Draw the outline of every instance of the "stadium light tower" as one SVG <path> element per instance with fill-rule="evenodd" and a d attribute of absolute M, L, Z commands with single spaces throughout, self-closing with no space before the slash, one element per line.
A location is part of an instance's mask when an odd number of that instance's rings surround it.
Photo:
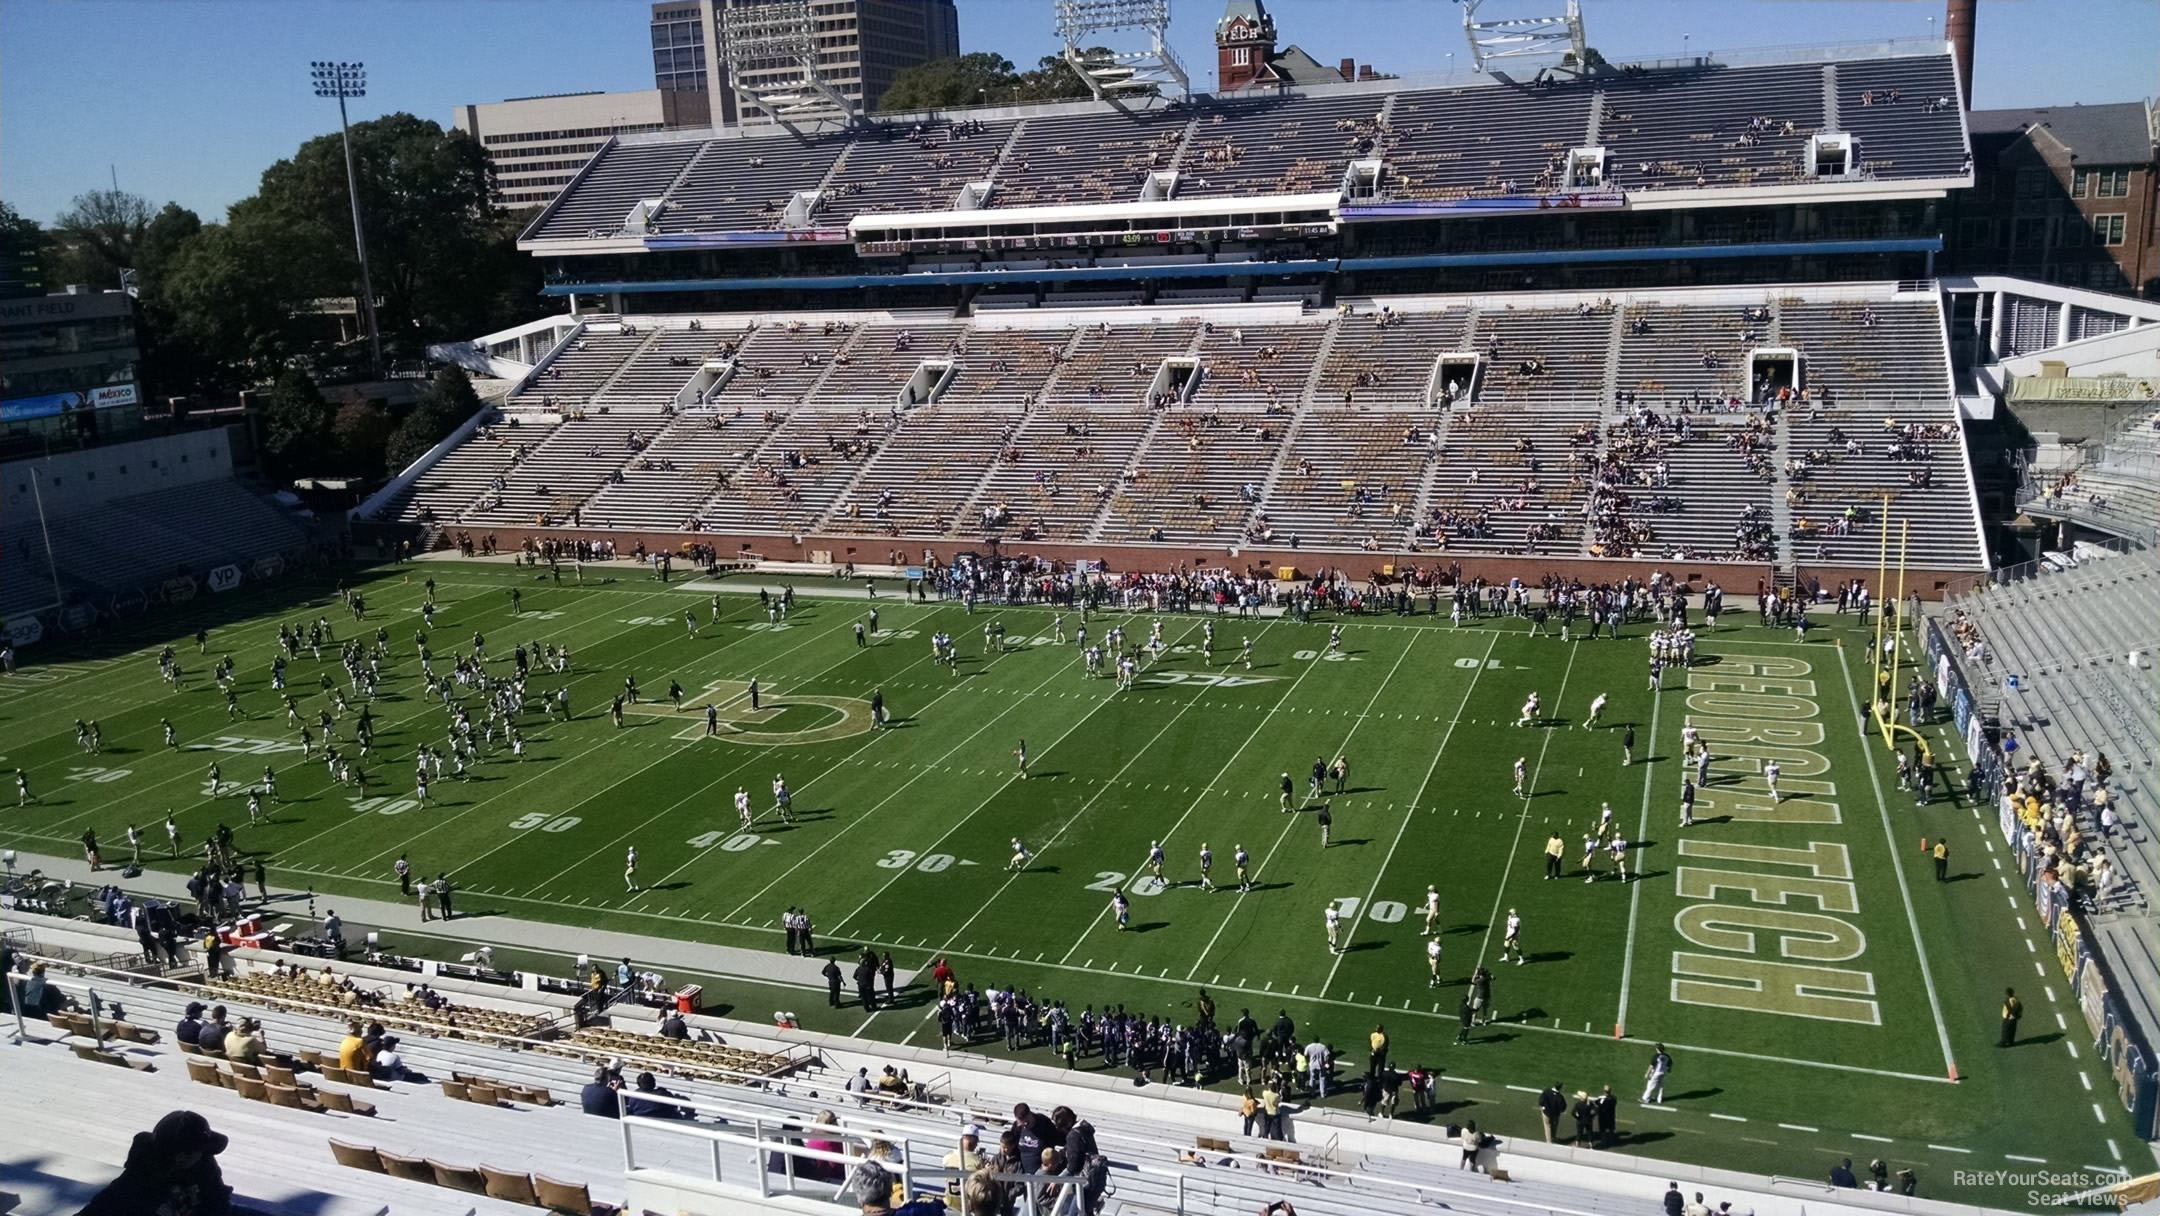
<path fill-rule="evenodd" d="M 335 97 L 339 104 L 341 128 L 356 251 L 360 275 L 360 302 L 370 344 L 372 373 L 377 380 L 383 379 L 384 367 L 378 329 L 347 117 L 346 99 L 366 96 L 364 62 L 312 61 L 311 70 L 315 94 L 319 97 Z"/>
<path fill-rule="evenodd" d="M 1457 0 L 1463 10 L 1463 23 L 1475 71 L 1486 72 L 1492 60 L 1571 53 L 1578 68 L 1585 68 L 1586 42 L 1579 0 L 1567 0 L 1565 15 L 1479 22 L 1476 17 L 1483 0 Z"/>
<path fill-rule="evenodd" d="M 758 108 L 800 138 L 803 134 L 796 122 L 837 121 L 845 126 L 858 118 L 852 101 L 826 78 L 818 66 L 819 39 L 816 18 L 809 0 L 773 0 L 769 2 L 728 4 L 722 11 L 722 54 L 732 89 L 745 106 Z"/>
<path fill-rule="evenodd" d="M 1063 57 L 1098 100 L 1114 100 L 1120 95 L 1162 93 L 1174 89 L 1178 99 L 1190 98 L 1189 75 L 1165 39 L 1170 21 L 1169 0 L 1056 0 L 1057 31 L 1063 42 Z M 1144 51 L 1089 55 L 1084 42 L 1090 35 L 1138 29 L 1149 34 L 1150 46 Z"/>

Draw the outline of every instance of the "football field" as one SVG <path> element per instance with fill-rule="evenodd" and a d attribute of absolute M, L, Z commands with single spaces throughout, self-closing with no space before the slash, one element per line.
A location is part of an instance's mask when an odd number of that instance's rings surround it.
<path fill-rule="evenodd" d="M 1828 611 L 1806 640 L 1730 615 L 1699 637 L 1696 663 L 1648 689 L 1648 623 L 1617 640 L 1534 636 L 1523 618 L 1286 618 L 1098 612 L 1085 622 L 1093 640 L 1115 625 L 1142 642 L 1159 619 L 1167 646 L 1127 688 L 1083 672 L 1070 610 L 1059 642 L 1050 608 L 965 607 L 808 579 L 783 621 L 733 584 L 652 581 L 628 563 L 586 567 L 583 586 L 492 563 L 429 562 L 364 577 L 365 622 L 327 593 L 193 605 L 94 651 L 46 653 L 0 684 L 5 766 L 24 768 L 39 801 L 0 818 L 0 843 L 32 853 L 71 852 L 92 828 L 113 860 L 137 823 L 149 865 L 165 867 L 168 809 L 194 846 L 222 821 L 282 886 L 394 899 L 396 858 L 455 879 L 473 938 L 492 915 L 780 950 L 785 909 L 809 910 L 823 950 L 888 949 L 903 970 L 947 957 L 963 982 L 1189 1021 L 1200 989 L 1268 1024 L 1280 1010 L 1335 1044 L 1346 1075 L 1364 1068 L 1366 1035 L 1384 1023 L 1396 1065 L 1442 1067 L 1438 1117 L 1537 1136 L 1536 1090 L 1619 1094 L 1623 1152 L 1818 1179 L 1843 1156 L 1917 1170 L 1923 1196 L 2028 1207 L 2027 1188 L 1986 1171 L 2148 1169 L 1987 810 L 1941 788 L 1928 807 L 1899 787 L 1888 755 L 1856 730 L 1870 633 Z M 572 719 L 526 714 L 524 758 L 503 749 L 414 799 L 413 749 L 444 740 L 449 714 L 423 694 L 415 637 L 430 575 L 438 611 L 427 634 L 438 675 L 482 633 L 496 676 L 519 643 L 570 647 L 567 675 L 534 666 L 531 694 L 568 689 Z M 365 796 L 308 761 L 269 678 L 278 625 L 323 617 L 344 637 L 389 634 Z M 935 1045 L 925 992 L 878 1013 L 717 976 L 707 987 L 754 1019 L 783 1002 L 815 1029 Z M 332 705 L 320 675 L 343 676 L 328 646 L 318 662 L 304 647 L 287 676 L 305 719 Z M 1691 828 L 1680 826 L 1683 730 L 1695 729 L 1712 755 Z M 1457 1045 L 1459 1005 L 1477 966 L 1492 969 L 1492 1020 Z M 1660 1041 L 1677 1061 L 1662 1105 L 1640 1105 L 1643 1069 Z M 2008 984 L 2027 1001 L 2019 1046 L 1997 1048 L 1997 1009 Z M 1626 848 L 1626 881 L 1602 844 L 1586 869 L 1584 844 L 1607 810 Z M 245 788 L 274 765 L 280 800 L 248 827 Z M 237 666 L 237 720 L 209 671 L 227 653 Z M 160 682 L 155 655 L 171 643 L 185 672 L 180 692 Z M 1309 797 L 1309 770 L 1340 756 L 1348 774 Z M 1428 968 L 1427 889 L 1438 894 L 1439 964 Z M 616 725 L 608 707 L 629 676 L 643 694 Z M 99 722 L 102 753 L 77 748 L 75 719 Z M 931 662 L 936 632 L 955 639 L 957 665 Z M 773 810 L 776 775 L 792 789 L 793 823 Z M 1509 916 L 1520 917 L 1520 964 L 1501 943 Z M 1942 881 L 1921 840 L 1951 845 Z M 1928 733 L 1946 763 L 1961 750 L 1936 727 Z M 639 890 L 626 890 L 624 856 L 635 847 Z M 1547 877 L 1547 842 L 1559 835 L 1559 877 Z M 349 753 L 357 704 L 335 733 Z M 757 816 L 738 823 L 738 788 Z M 1541 714 L 1516 725 L 1532 692 Z"/>

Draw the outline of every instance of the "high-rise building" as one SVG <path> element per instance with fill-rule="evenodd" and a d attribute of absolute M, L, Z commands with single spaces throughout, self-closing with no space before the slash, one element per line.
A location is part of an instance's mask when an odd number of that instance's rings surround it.
<path fill-rule="evenodd" d="M 712 123 L 706 92 L 690 90 L 658 89 L 632 92 L 590 92 L 510 99 L 502 102 L 458 106 L 453 125 L 478 137 L 489 156 L 494 170 L 490 201 L 505 210 L 545 206 L 611 136 L 679 127 L 703 127 Z"/>
<path fill-rule="evenodd" d="M 921 63 L 960 54 L 956 0 L 809 0 L 819 46 L 818 68 L 826 81 L 863 111 L 871 111 L 896 74 Z M 711 111 L 718 124 L 770 122 L 755 106 L 744 112 L 730 86 L 722 48 L 725 9 L 773 0 L 661 0 L 651 6 L 651 34 L 657 88 L 703 91 L 711 98 Z M 797 73 L 784 65 L 750 71 L 744 81 L 753 87 L 787 81 Z"/>

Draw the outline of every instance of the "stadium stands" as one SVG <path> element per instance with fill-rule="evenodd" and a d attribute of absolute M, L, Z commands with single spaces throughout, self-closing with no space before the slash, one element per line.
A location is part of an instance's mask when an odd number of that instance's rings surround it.
<path fill-rule="evenodd" d="M 1151 174 L 1175 170 L 1177 198 L 1338 193 L 1353 161 L 1379 160 L 1385 172 L 1352 188 L 1357 200 L 1442 201 L 1540 193 L 1589 184 L 1638 191 L 1748 188 L 1808 181 L 1808 141 L 1832 122 L 1827 103 L 1837 99 L 1837 126 L 1859 138 L 1862 174 L 1878 180 L 1951 178 L 1967 172 L 1962 116 L 1934 99 L 1957 95 L 1947 54 L 1925 53 L 1864 60 L 1804 55 L 1793 61 L 1728 66 L 1699 59 L 1688 67 L 1612 70 L 1581 81 L 1551 77 L 1530 85 L 1500 76 L 1441 91 L 1361 82 L 1255 100 L 1207 97 L 1117 108 L 1066 102 L 984 122 L 903 119 L 857 131 L 691 138 L 667 133 L 609 144 L 524 235 L 530 241 L 622 236 L 632 209 L 645 200 L 663 200 L 653 226 L 665 235 L 835 225 L 882 212 L 956 210 L 985 204 L 960 195 L 970 182 L 993 182 L 987 206 L 1002 209 L 1140 202 Z M 1568 180 L 1568 153 L 1586 145 L 1609 150 L 1602 180 Z M 789 209 L 793 197 L 818 191 L 816 208 Z"/>
<path fill-rule="evenodd" d="M 508 418 L 423 473 L 390 517 L 417 523 L 567 526 L 935 539 L 991 533 L 1044 541 L 1276 543 L 1326 551 L 1437 548 L 1467 552 L 1870 564 L 1885 494 L 1910 521 L 1914 564 L 1947 571 L 1984 565 L 1935 298 L 1883 288 L 1635 293 L 1619 299 L 1487 296 L 1355 301 L 1326 317 L 1290 305 L 1207 307 L 1122 321 L 1106 309 L 1069 324 L 1054 314 L 825 314 L 754 326 L 726 317 L 587 324 L 509 400 Z M 709 354 L 740 338 L 732 377 L 677 412 L 669 407 Z M 1755 402 L 1792 379 L 1795 359 L 1807 393 L 1766 424 Z M 562 416 L 564 395 L 593 403 Z M 905 387 L 935 399 L 903 407 Z"/>
<path fill-rule="evenodd" d="M 72 1181 L 83 1193 L 49 1208 L 68 1211 L 116 1172 L 135 1126 L 112 1113 L 195 1108 L 234 1143 L 221 1160 L 229 1182 L 265 1211 L 342 1215 L 378 1211 L 530 1212 L 554 1183 L 560 1212 L 633 1199 L 637 1186 L 713 1178 L 718 1146 L 700 1132 L 769 1136 L 772 1150 L 801 1145 L 805 1127 L 859 1149 L 875 1137 L 893 1144 L 910 1172 L 936 1168 L 965 1122 L 1002 1126 L 1015 1100 L 1069 1103 L 1091 1122 L 1113 1172 L 1114 1212 L 1184 1211 L 1197 1216 L 1248 1216 L 1293 1186 L 1299 1211 L 1335 1216 L 1435 1203 L 1478 1216 L 1528 1216 L 1554 1210 L 1611 1216 L 1640 1209 L 1644 1182 L 1614 1174 L 1615 1190 L 1539 1179 L 1531 1146 L 1501 1145 L 1512 1179 L 1451 1168 L 1458 1154 L 1431 1129 L 1397 1124 L 1388 1136 L 1359 1135 L 1360 1148 L 1336 1147 L 1360 1121 L 1316 1115 L 1290 1145 L 1225 1134 L 1228 1111 L 1159 1101 L 1145 1112 L 1102 1091 L 1054 1088 L 1046 1080 L 967 1069 L 964 1056 L 940 1066 L 952 1074 L 918 1101 L 844 1095 L 846 1068 L 799 1046 L 783 1056 L 721 1042 L 704 1029 L 682 1042 L 619 1027 L 589 1030 L 573 1040 L 509 1043 L 416 1030 L 397 1045 L 411 1077 L 375 1078 L 334 1068 L 343 1022 L 222 984 L 208 993 L 71 975 L 62 963 L 54 977 L 69 996 L 123 1001 L 134 1024 L 171 1026 L 198 995 L 223 1000 L 233 1015 L 260 1019 L 269 1053 L 292 1061 L 255 1070 L 183 1052 L 173 1042 L 111 1042 L 94 1051 L 85 1019 L 33 1025 L 32 1045 L 17 1061 L 17 1082 L 0 1093 L 0 1114 L 14 1130 L 11 1162 L 33 1161 L 49 1187 Z M 596 1118 L 581 1112 L 577 1092 L 604 1058 L 622 1059 L 626 1075 L 647 1069 L 702 1121 Z M 756 1174 L 744 1179 L 731 1158 L 707 1189 L 755 1209 Z M 776 1190 L 807 1181 L 782 1177 L 768 1152 L 754 1153 Z M 838 1175 L 798 1194 L 828 1201 Z M 942 1191 L 943 1179 L 928 1174 L 912 1185 Z"/>
<path fill-rule="evenodd" d="M 264 557 L 297 556 L 307 543 L 307 531 L 295 519 L 235 481 L 215 480 L 113 500 L 94 509 L 52 516 L 45 524 L 66 585 L 118 593 L 146 588 L 183 572 L 200 578 L 221 565 L 238 564 L 245 570 Z M 23 561 L 23 546 L 30 548 L 28 567 L 44 577 L 42 547 L 27 530 L 9 542 L 17 547 L 11 561 Z M 50 580 L 29 584 L 39 602 L 50 602 Z"/>
<path fill-rule="evenodd" d="M 1612 156 L 1607 181 L 1628 191 L 1781 185 L 1807 178 L 1806 152 L 1809 139 L 1824 126 L 1824 67 L 1798 64 L 1745 69 L 1713 68 L 1644 75 L 1610 83 L 1602 90 L 1599 141 Z"/>

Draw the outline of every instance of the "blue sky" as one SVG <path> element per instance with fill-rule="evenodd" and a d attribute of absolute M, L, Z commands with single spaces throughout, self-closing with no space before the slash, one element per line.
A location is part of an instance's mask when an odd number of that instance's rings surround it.
<path fill-rule="evenodd" d="M 537 93 L 650 88 L 648 2 L 620 0 L 0 0 L 0 195 L 34 218 L 49 221 L 78 191 L 118 183 L 157 201 L 175 200 L 211 219 L 253 191 L 261 170 L 311 136 L 335 129 L 335 105 L 310 93 L 306 66 L 314 57 L 365 60 L 371 89 L 354 118 L 404 109 L 448 125 L 455 105 Z M 1983 0 L 1979 17 L 1975 103 L 1985 107 L 2135 100 L 2155 92 L 2160 3 L 2155 0 Z M 1940 0 L 1583 0 L 1591 43 L 1615 60 L 1689 47 L 1740 48 L 1940 34 Z M 1458 8 L 1445 0 L 1267 0 L 1283 36 L 1328 63 L 1347 56 L 1398 73 L 1447 70 L 1450 52 L 1467 65 Z M 1051 0 L 960 0 L 962 47 L 1000 52 L 1024 67 L 1054 49 Z M 1209 86 L 1214 59 L 1210 37 L 1220 0 L 1174 0 L 1173 41 L 1202 89 Z M 1558 12 L 1562 0 L 1488 0 L 1488 16 Z"/>

